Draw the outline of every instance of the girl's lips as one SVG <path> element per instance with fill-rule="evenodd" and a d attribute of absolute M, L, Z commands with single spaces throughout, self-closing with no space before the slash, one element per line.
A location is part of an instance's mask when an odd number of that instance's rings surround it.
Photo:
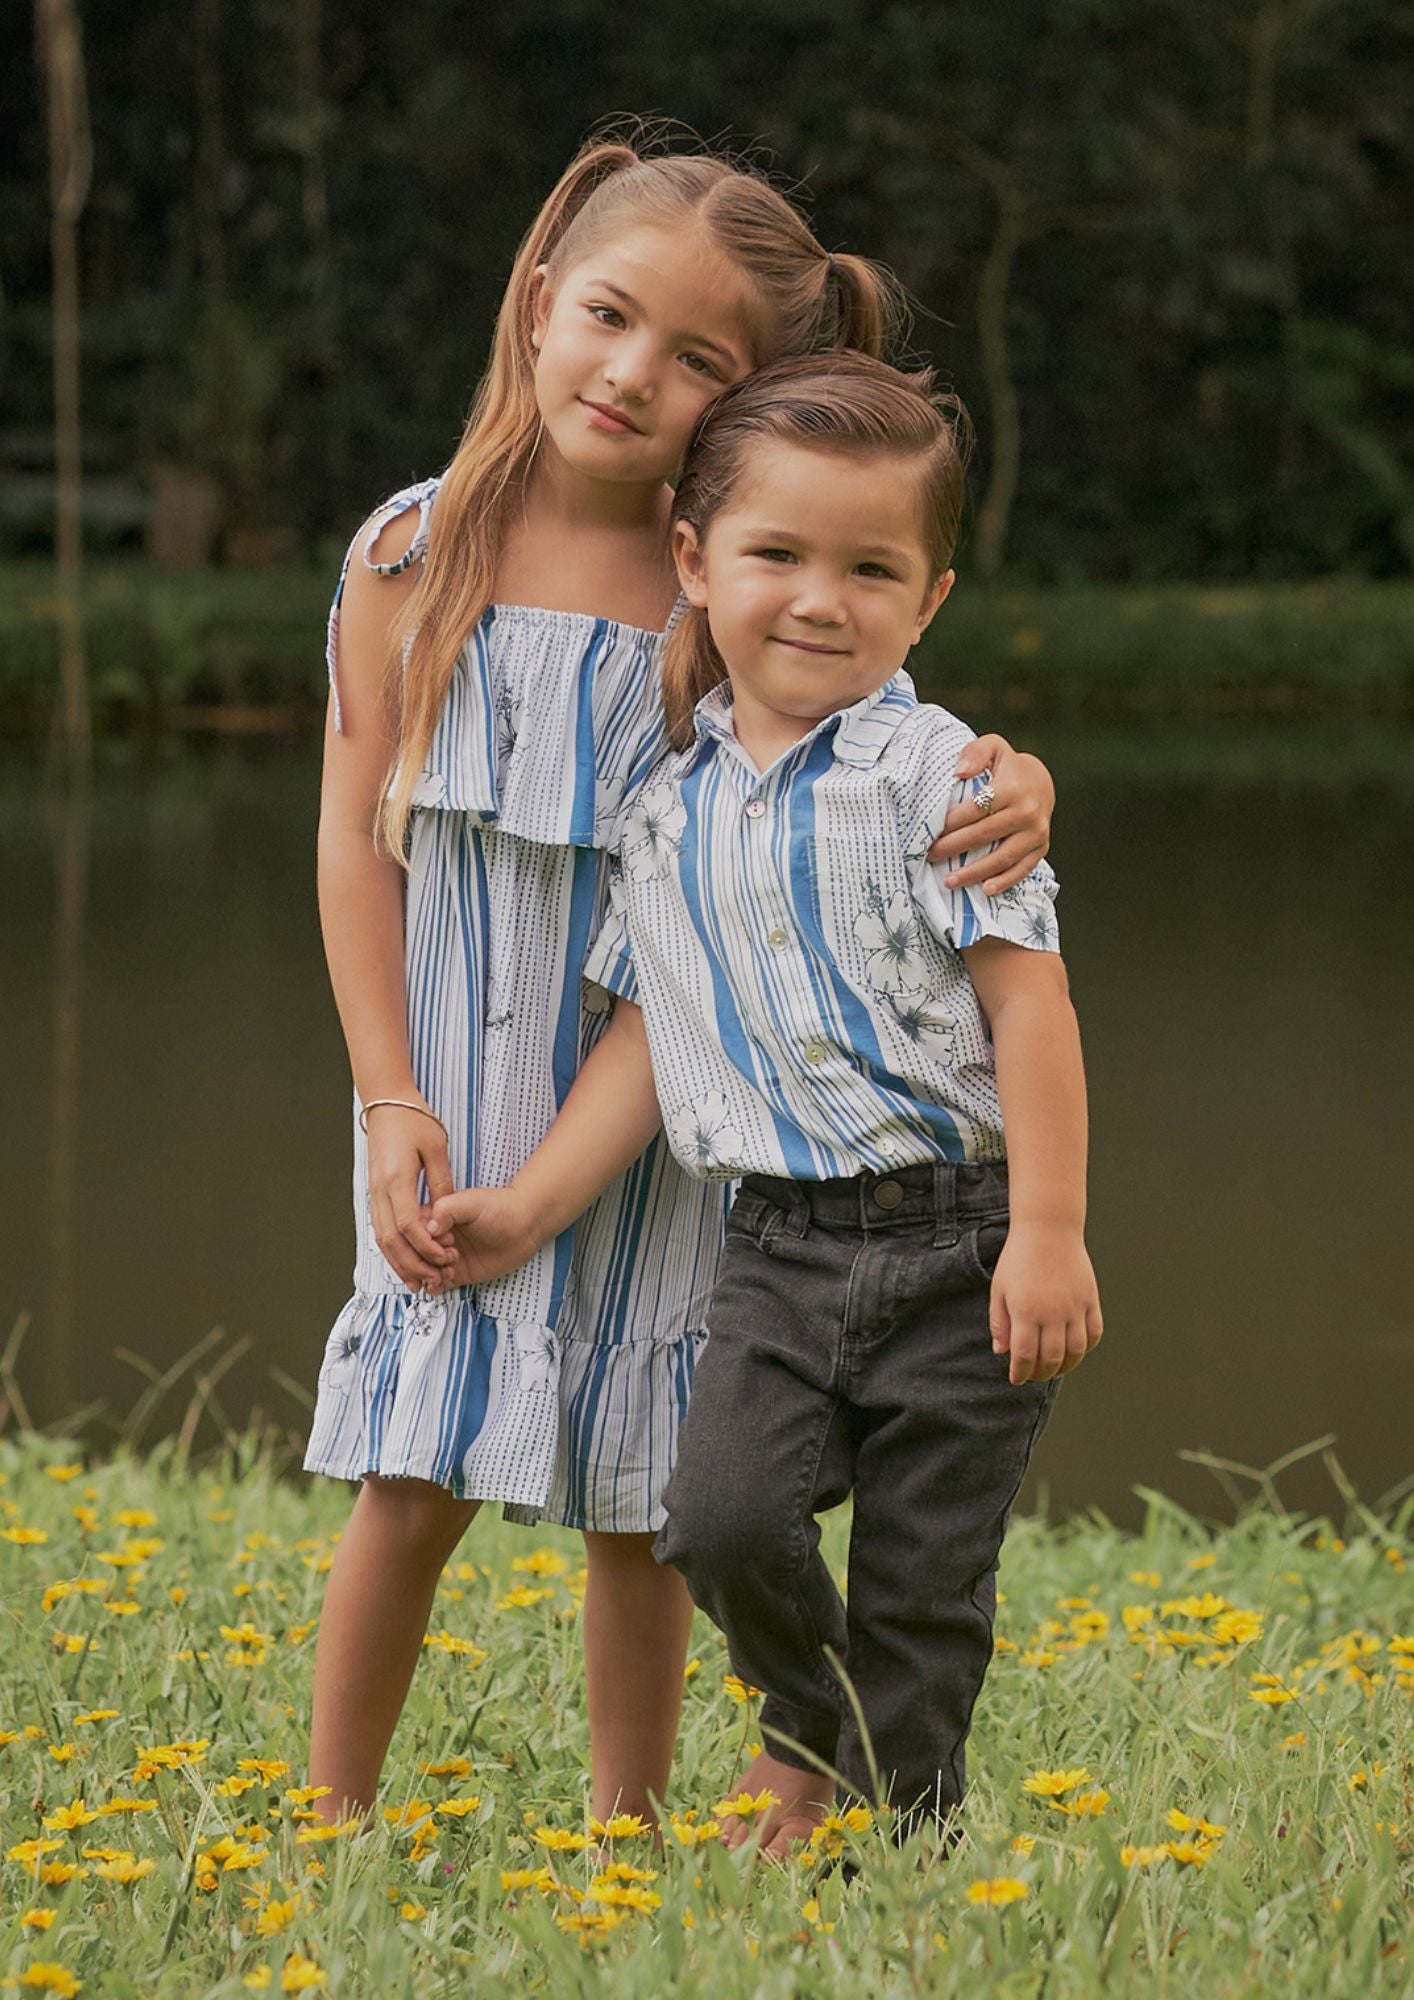
<path fill-rule="evenodd" d="M 597 427 L 615 434 L 640 434 L 638 426 L 611 406 L 580 399 L 589 414 L 590 421 Z"/>

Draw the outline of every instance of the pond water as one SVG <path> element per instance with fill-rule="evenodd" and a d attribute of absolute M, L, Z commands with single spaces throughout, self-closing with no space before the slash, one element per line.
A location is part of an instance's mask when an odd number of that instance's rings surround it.
<path fill-rule="evenodd" d="M 1403 726 L 1172 727 L 1031 730 L 1062 788 L 1055 840 L 1063 940 L 1085 1039 L 1092 1111 L 1091 1245 L 1107 1310 L 1107 1340 L 1064 1391 L 1025 1497 L 1061 1514 L 1092 1507 L 1133 1522 L 1137 1488 L 1158 1488 L 1201 1510 L 1227 1511 L 1215 1476 L 1178 1455 L 1200 1449 L 1256 1467 L 1330 1433 L 1343 1471 L 1371 1503 L 1414 1473 L 1410 1166 L 1414 927 L 1407 858 L 1414 847 L 1414 740 Z M 31 1420 L 46 1424 L 86 1409 L 85 1434 L 111 1438 L 146 1386 L 131 1353 L 161 1370 L 222 1328 L 199 1369 L 221 1368 L 214 1401 L 237 1427 L 256 1409 L 300 1444 L 327 1328 L 347 1295 L 352 1257 L 348 1071 L 322 959 L 313 886 L 318 750 L 308 741 L 158 739 L 101 746 L 85 831 L 26 744 L 0 749 L 5 969 L 0 1008 L 5 1115 L 0 1122 L 0 1342 L 28 1314 L 13 1371 Z M 1309 1508 L 1341 1505 L 1319 1455 L 1280 1475 L 1282 1497 Z M 190 1370 L 153 1403 L 146 1436 L 177 1428 L 194 1394 Z M 85 893 L 59 910 L 87 852 Z M 203 1414 L 197 1444 L 217 1435 Z"/>

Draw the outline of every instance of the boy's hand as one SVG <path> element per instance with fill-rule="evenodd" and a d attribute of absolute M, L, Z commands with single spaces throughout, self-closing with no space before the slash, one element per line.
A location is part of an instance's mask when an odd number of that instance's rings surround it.
<path fill-rule="evenodd" d="M 1076 1230 L 1050 1230 L 1013 1225 L 999 1260 L 991 1288 L 990 1321 L 994 1352 L 1009 1355 L 1011 1384 L 1050 1380 L 1073 1371 L 1102 1336 L 1103 1323 L 1096 1281 L 1082 1238 Z"/>
<path fill-rule="evenodd" d="M 455 1260 L 427 1283 L 427 1292 L 435 1294 L 457 1287 L 488 1281 L 520 1268 L 539 1252 L 543 1241 L 525 1199 L 510 1188 L 464 1188 L 434 1201 L 426 1228 L 435 1241 L 451 1248 Z"/>

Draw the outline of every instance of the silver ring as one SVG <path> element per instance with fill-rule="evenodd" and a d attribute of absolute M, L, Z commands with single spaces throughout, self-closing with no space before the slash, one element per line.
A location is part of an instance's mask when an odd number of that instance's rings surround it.
<path fill-rule="evenodd" d="M 974 795 L 973 802 L 980 815 L 985 816 L 990 814 L 995 807 L 996 799 L 994 787 L 989 782 L 981 787 Z"/>

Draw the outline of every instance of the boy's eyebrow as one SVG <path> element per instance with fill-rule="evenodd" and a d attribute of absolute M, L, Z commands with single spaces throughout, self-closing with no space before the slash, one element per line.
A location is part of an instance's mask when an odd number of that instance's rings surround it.
<path fill-rule="evenodd" d="M 704 335 L 694 332 L 684 332 L 681 337 L 693 344 L 713 350 L 729 362 L 735 363 L 739 358 L 734 350 Z M 595 288 L 608 292 L 618 300 L 636 311 L 643 311 L 642 305 L 634 296 L 608 280 L 592 280 L 588 282 Z"/>
<path fill-rule="evenodd" d="M 788 543 L 807 540 L 798 530 L 766 525 L 758 526 L 748 522 L 742 531 L 744 539 Z M 869 559 L 885 558 L 902 565 L 916 559 L 902 546 L 882 543 L 856 546 L 854 553 L 858 556 Z"/>

